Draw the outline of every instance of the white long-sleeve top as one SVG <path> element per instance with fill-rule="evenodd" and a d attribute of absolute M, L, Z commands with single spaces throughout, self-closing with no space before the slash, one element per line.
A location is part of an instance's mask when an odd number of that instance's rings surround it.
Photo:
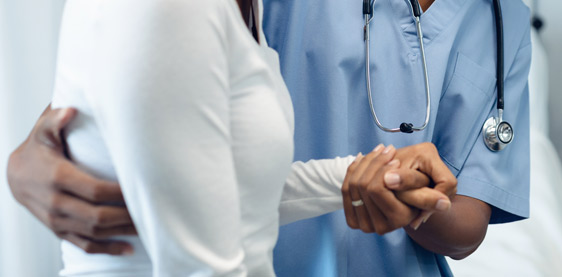
<path fill-rule="evenodd" d="M 245 27 L 235 0 L 114 0 L 68 0 L 62 25 L 53 107 L 77 107 L 80 114 L 66 131 L 71 158 L 85 170 L 99 177 L 119 181 L 129 210 L 140 237 L 123 237 L 135 246 L 135 254 L 131 256 L 88 255 L 67 242 L 63 242 L 64 276 L 273 276 L 272 251 L 276 241 L 280 218 L 285 223 L 341 209 L 340 186 L 351 158 L 296 163 L 291 167 L 292 154 L 293 116 L 291 102 L 280 74 L 277 55 L 264 44 L 258 45 Z"/>

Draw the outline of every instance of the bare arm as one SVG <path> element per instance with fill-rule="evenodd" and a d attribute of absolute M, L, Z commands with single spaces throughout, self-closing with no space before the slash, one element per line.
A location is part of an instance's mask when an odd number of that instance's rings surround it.
<path fill-rule="evenodd" d="M 491 214 L 491 207 L 484 202 L 470 197 L 455 195 L 456 189 L 452 192 L 449 188 L 452 183 L 456 184 L 456 180 L 445 164 L 443 163 L 435 146 L 430 143 L 423 143 L 399 149 L 396 158 L 402 162 L 401 169 L 396 172 L 405 175 L 400 170 L 407 169 L 415 169 L 428 175 L 435 184 L 435 190 L 442 191 L 451 198 L 451 208 L 445 211 L 426 213 L 419 219 L 428 221 L 420 225 L 413 224 L 420 227 L 416 230 L 410 225 L 405 227 L 406 231 L 414 241 L 430 251 L 451 257 L 455 259 L 461 259 L 466 257 L 476 250 L 485 237 Z"/>
<path fill-rule="evenodd" d="M 414 241 L 430 251 L 458 259 L 462 259 L 475 251 L 484 238 L 491 213 L 490 205 L 473 198 L 455 195 L 457 180 L 441 160 L 435 146 L 430 143 L 423 143 L 399 149 L 392 156 L 392 150 L 384 154 L 377 155 L 377 150 L 351 164 L 343 189 L 344 203 L 348 224 L 353 228 L 358 228 L 366 232 L 374 232 L 381 234 L 403 227 Z M 359 199 L 363 200 L 364 204 L 355 208 L 350 202 Z M 434 184 L 434 189 L 429 188 L 431 178 Z M 408 206 L 412 209 L 405 209 L 402 205 Z M 379 207 L 374 210 L 372 206 Z M 354 197 L 352 191 L 356 191 Z"/>
<path fill-rule="evenodd" d="M 436 253 L 448 256 L 454 259 L 463 259 L 475 251 L 484 239 L 491 214 L 491 209 L 489 205 L 479 200 L 465 196 L 458 195 L 452 198 L 451 208 L 446 212 L 438 212 L 432 215 L 430 219 L 416 230 L 408 226 L 404 228 L 410 237 L 424 248 Z"/>

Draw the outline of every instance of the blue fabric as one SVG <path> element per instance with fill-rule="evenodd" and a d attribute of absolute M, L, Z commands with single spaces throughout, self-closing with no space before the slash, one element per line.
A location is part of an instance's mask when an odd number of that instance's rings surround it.
<path fill-rule="evenodd" d="M 515 139 L 503 152 L 493 153 L 483 145 L 481 129 L 485 120 L 496 113 L 495 69 L 496 59 L 493 11 L 489 0 L 437 0 L 421 18 L 424 36 L 432 97 L 430 123 L 426 130 L 412 134 L 384 133 L 372 123 L 365 88 L 364 68 L 362 0 L 265 0 L 264 27 L 268 43 L 280 53 L 282 71 L 293 100 L 296 118 L 295 144 L 295 159 L 303 161 L 368 152 L 379 143 L 390 144 L 400 147 L 427 141 L 435 142 L 444 161 L 458 178 L 458 193 L 483 200 L 493 207 L 491 223 L 507 222 L 529 217 L 529 115 L 527 78 L 531 57 L 528 9 L 518 0 L 503 1 L 505 48 L 505 117 L 515 128 Z M 402 229 L 383 236 L 348 229 L 342 211 L 283 226 L 274 255 L 275 272 L 280 276 L 447 276 L 451 273 L 443 257 L 425 250 L 412 241 Z M 423 122 L 425 114 L 425 100 L 421 59 L 415 28 L 407 0 L 378 0 L 375 5 L 371 33 L 371 65 L 374 103 L 378 115 L 385 126 L 396 127 L 402 122 L 411 122 L 418 127 Z"/>

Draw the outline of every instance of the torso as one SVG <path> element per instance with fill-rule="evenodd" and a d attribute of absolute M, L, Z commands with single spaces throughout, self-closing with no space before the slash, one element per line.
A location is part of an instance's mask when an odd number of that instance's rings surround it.
<path fill-rule="evenodd" d="M 265 45 L 259 45 L 239 21 L 226 23 L 235 30 L 227 47 L 237 61 L 229 64 L 232 73 L 230 77 L 230 127 L 232 134 L 232 151 L 240 194 L 241 211 L 242 241 L 245 254 L 244 263 L 251 276 L 273 276 L 272 259 L 272 250 L 276 242 L 278 229 L 278 207 L 285 178 L 289 170 L 292 157 L 293 112 L 289 96 L 279 71 L 277 54 Z M 67 137 L 71 158 L 83 169 L 99 177 L 114 180 L 118 178 L 113 167 L 108 149 L 94 119 L 94 111 L 87 99 L 88 88 L 85 81 L 86 76 L 94 76 L 83 59 L 89 55 L 89 33 L 97 19 L 91 14 L 99 1 L 72 0 L 67 2 L 61 33 L 58 67 L 53 107 L 74 106 L 81 112 L 72 124 Z M 119 238 L 134 244 L 135 252 L 134 256 L 122 257 L 103 255 L 89 255 L 67 242 L 62 243 L 64 265 L 63 276 L 73 276 L 85 274 L 89 276 L 152 276 L 150 260 L 140 240 L 136 237 Z M 235 2 L 223 1 L 228 5 L 229 12 L 240 17 Z M 197 166 L 197 160 L 194 156 L 193 166 Z"/>

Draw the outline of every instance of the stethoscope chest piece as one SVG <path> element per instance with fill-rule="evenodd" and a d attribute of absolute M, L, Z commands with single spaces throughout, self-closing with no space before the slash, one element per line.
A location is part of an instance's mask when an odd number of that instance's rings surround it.
<path fill-rule="evenodd" d="M 503 149 L 513 140 L 514 134 L 512 126 L 508 122 L 504 121 L 500 121 L 497 117 L 491 117 L 483 124 L 483 138 L 486 145 L 490 150 L 495 152 Z"/>

